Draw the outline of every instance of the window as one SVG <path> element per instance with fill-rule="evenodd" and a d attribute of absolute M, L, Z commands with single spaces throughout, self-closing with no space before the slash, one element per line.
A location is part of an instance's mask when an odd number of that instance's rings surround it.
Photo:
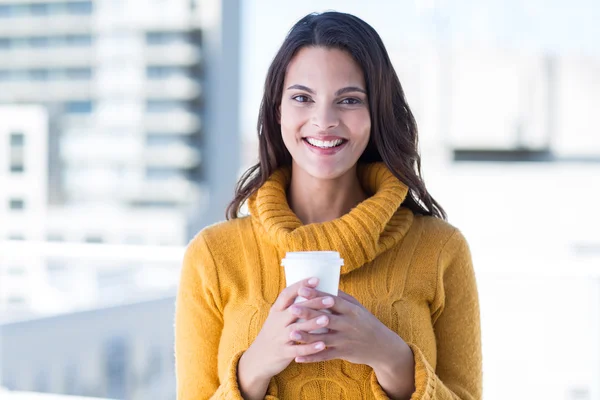
<path fill-rule="evenodd" d="M 11 10 L 12 16 L 20 17 L 25 16 L 26 16 L 30 13 L 28 4 L 14 4 L 11 6 Z"/>
<path fill-rule="evenodd" d="M 49 233 L 47 236 L 47 241 L 52 242 L 60 242 L 64 241 L 64 239 L 62 235 L 55 233 Z"/>
<path fill-rule="evenodd" d="M 24 297 L 20 296 L 16 296 L 12 295 L 13 296 L 9 296 L 7 300 L 8 304 L 13 305 L 22 305 L 26 303 L 26 301 Z"/>
<path fill-rule="evenodd" d="M 15 132 L 17 133 L 11 133 L 10 138 L 10 146 L 13 148 L 20 148 L 24 147 L 25 139 L 24 134 L 19 132 Z"/>
<path fill-rule="evenodd" d="M 66 79 L 83 80 L 87 80 L 91 79 L 92 75 L 92 69 L 90 68 L 69 68 L 65 70 L 65 75 Z"/>
<path fill-rule="evenodd" d="M 10 199 L 9 202 L 9 208 L 12 210 L 23 210 L 25 207 L 25 203 L 23 199 Z"/>
<path fill-rule="evenodd" d="M 161 32 L 146 32 L 146 43 L 149 45 L 159 45 L 177 43 L 185 43 L 187 40 L 187 35 L 183 32 L 168 32 L 165 31 Z"/>
<path fill-rule="evenodd" d="M 34 69 L 29 71 L 29 75 L 31 79 L 31 80 L 40 81 L 45 81 L 49 79 L 49 71 L 46 69 Z"/>
<path fill-rule="evenodd" d="M 177 208 L 178 206 L 179 205 L 175 202 L 167 201 L 160 201 L 145 200 L 141 201 L 135 201 L 131 202 L 131 206 L 135 207 L 144 208 L 161 208 L 168 209 Z"/>
<path fill-rule="evenodd" d="M 30 11 L 31 15 L 38 16 L 44 16 L 49 14 L 49 5 L 47 4 L 42 3 L 40 4 L 31 4 L 30 7 Z"/>
<path fill-rule="evenodd" d="M 11 17 L 12 15 L 12 6 L 10 5 L 0 5 L 0 18 L 4 18 Z"/>
<path fill-rule="evenodd" d="M 25 239 L 24 235 L 16 233 L 12 233 L 14 234 L 10 234 L 8 237 L 9 240 L 16 240 L 21 241 L 25 240 Z"/>
<path fill-rule="evenodd" d="M 29 38 L 29 45 L 32 47 L 37 48 L 41 48 L 48 47 L 50 43 L 49 37 L 41 36 L 39 37 L 33 37 Z"/>
<path fill-rule="evenodd" d="M 20 266 L 12 266 L 7 269 L 7 275 L 12 276 L 24 276 L 25 274 L 25 268 Z"/>
<path fill-rule="evenodd" d="M 14 132 L 10 134 L 10 173 L 24 173 L 24 166 L 23 151 L 25 144 L 25 135 L 21 132 Z"/>
<path fill-rule="evenodd" d="M 146 178 L 152 180 L 162 180 L 177 179 L 183 177 L 180 171 L 176 169 L 172 168 L 154 167 L 148 167 L 146 170 Z"/>
<path fill-rule="evenodd" d="M 67 102 L 65 105 L 66 112 L 72 114 L 87 114 L 91 113 L 93 109 L 93 105 L 91 101 L 73 101 L 71 102 Z"/>
<path fill-rule="evenodd" d="M 65 38 L 65 42 L 67 46 L 81 47 L 90 46 L 91 46 L 92 42 L 92 38 L 91 35 L 67 35 Z"/>
<path fill-rule="evenodd" d="M 175 100 L 148 100 L 146 106 L 146 110 L 151 113 L 158 112 L 166 112 L 181 111 L 186 110 L 186 103 L 181 101 Z"/>
<path fill-rule="evenodd" d="M 166 134 L 148 134 L 146 138 L 146 144 L 150 147 L 160 147 L 172 145 L 177 144 L 188 144 L 188 138 L 182 135 Z"/>
<path fill-rule="evenodd" d="M 93 5 L 91 1 L 80 1 L 78 2 L 68 2 L 66 5 L 67 11 L 69 14 L 80 15 L 88 15 L 92 14 L 93 9 Z"/>
<path fill-rule="evenodd" d="M 148 66 L 146 72 L 147 78 L 152 79 L 163 79 L 175 76 L 185 76 L 186 72 L 184 68 L 179 67 L 175 66 Z"/>
<path fill-rule="evenodd" d="M 0 49 L 9 49 L 11 46 L 11 40 L 8 38 L 0 38 Z"/>
<path fill-rule="evenodd" d="M 50 3 L 47 5 L 49 14 L 55 15 L 64 14 L 66 13 L 66 7 L 65 3 Z"/>
<path fill-rule="evenodd" d="M 129 347 L 125 338 L 121 337 L 113 337 L 105 344 L 104 353 L 104 368 L 106 377 L 105 381 L 107 391 L 106 395 L 111 398 L 126 398 L 127 379 L 129 364 Z"/>
<path fill-rule="evenodd" d="M 24 171 L 24 166 L 21 162 L 21 164 L 11 164 L 10 168 L 10 172 L 13 173 L 23 173 Z"/>
<path fill-rule="evenodd" d="M 104 239 L 99 235 L 89 235 L 85 237 L 85 242 L 88 243 L 104 243 Z"/>

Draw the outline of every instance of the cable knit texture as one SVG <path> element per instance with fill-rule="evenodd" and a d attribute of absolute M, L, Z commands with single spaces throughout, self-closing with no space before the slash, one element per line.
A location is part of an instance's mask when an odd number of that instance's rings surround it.
<path fill-rule="evenodd" d="M 237 366 L 239 359 L 258 334 L 274 301 L 286 285 L 284 272 L 279 263 L 287 251 L 336 250 L 345 260 L 339 288 L 357 298 L 370 312 L 407 342 L 415 358 L 415 391 L 410 400 L 480 399 L 482 391 L 480 320 L 477 287 L 468 246 L 462 234 L 449 224 L 437 218 L 415 215 L 401 205 L 409 189 L 381 163 L 359 165 L 358 175 L 364 189 L 371 196 L 337 220 L 304 226 L 288 206 L 286 195 L 291 176 L 290 169 L 279 169 L 248 201 L 250 216 L 206 227 L 190 242 L 185 255 L 177 299 L 175 320 L 177 391 L 179 400 L 222 399 L 242 399 L 237 380 Z M 388 399 L 371 367 L 338 360 L 325 362 L 302 364 L 293 362 L 270 382 L 266 399 Z"/>

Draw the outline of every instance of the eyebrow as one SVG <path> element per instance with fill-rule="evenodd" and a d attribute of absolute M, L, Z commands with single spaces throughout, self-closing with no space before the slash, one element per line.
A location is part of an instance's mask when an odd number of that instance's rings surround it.
<path fill-rule="evenodd" d="M 365 94 L 367 94 L 365 90 L 359 87 L 353 86 L 348 86 L 350 87 L 345 87 L 338 90 L 335 94 L 337 96 L 352 92 L 359 92 Z M 287 88 L 287 90 L 297 89 L 298 90 L 302 90 L 314 95 L 315 91 L 308 87 L 303 85 L 297 84 L 295 84 Z"/>

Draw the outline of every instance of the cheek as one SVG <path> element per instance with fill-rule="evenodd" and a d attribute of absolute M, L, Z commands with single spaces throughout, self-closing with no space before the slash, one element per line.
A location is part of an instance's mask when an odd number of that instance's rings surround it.
<path fill-rule="evenodd" d="M 368 110 L 364 112 L 356 113 L 351 116 L 351 118 L 347 121 L 347 125 L 350 129 L 352 135 L 355 142 L 363 144 L 364 143 L 365 147 L 369 139 L 371 127 L 370 114 L 369 116 Z"/>
<path fill-rule="evenodd" d="M 305 123 L 307 119 L 307 116 L 305 111 L 297 107 L 292 107 L 288 105 L 282 104 L 281 109 L 280 121 L 283 135 L 295 135 Z"/>

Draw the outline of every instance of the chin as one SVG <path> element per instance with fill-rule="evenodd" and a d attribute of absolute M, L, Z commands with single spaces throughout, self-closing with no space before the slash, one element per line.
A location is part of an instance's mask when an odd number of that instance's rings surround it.
<path fill-rule="evenodd" d="M 356 167 L 356 163 L 353 164 L 349 163 L 348 164 L 344 163 L 343 165 L 339 163 L 335 164 L 330 164 L 328 165 L 324 163 L 320 164 L 315 163 L 311 163 L 307 166 L 306 163 L 297 163 L 297 167 L 301 169 L 314 178 L 322 180 L 334 180 L 339 178 L 343 176 Z"/>

